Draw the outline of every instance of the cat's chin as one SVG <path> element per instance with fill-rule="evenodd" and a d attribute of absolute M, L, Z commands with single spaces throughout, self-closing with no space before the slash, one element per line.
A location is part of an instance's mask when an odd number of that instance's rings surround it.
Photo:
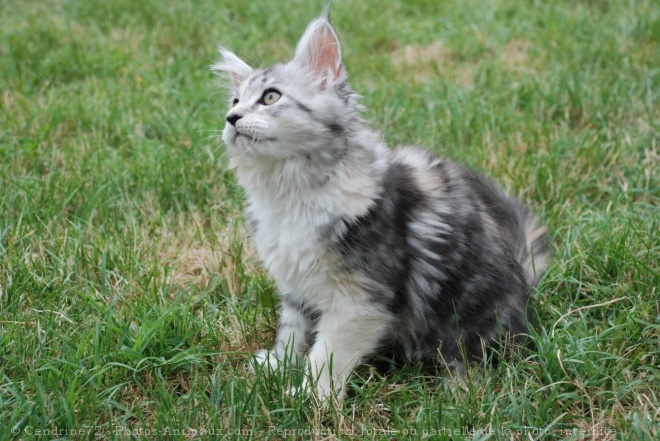
<path fill-rule="evenodd" d="M 239 135 L 230 142 L 225 141 L 228 148 L 227 151 L 230 156 L 246 158 L 251 158 L 258 161 L 267 161 L 268 164 L 273 160 L 285 160 L 290 159 L 297 155 L 285 149 L 280 148 L 279 144 L 275 142 L 275 139 L 261 139 L 244 136 Z"/>
<path fill-rule="evenodd" d="M 268 161 L 277 160 L 289 160 L 304 156 L 308 157 L 310 153 L 292 149 L 289 147 L 296 144 L 289 141 L 282 142 L 282 140 L 274 137 L 254 137 L 250 135 L 235 132 L 222 138 L 227 146 L 227 151 L 230 156 L 239 156 L 245 158 L 252 158 L 256 160 L 264 160 Z"/>
<path fill-rule="evenodd" d="M 248 143 L 249 145 L 253 145 L 262 141 L 260 137 L 255 137 L 251 135 L 242 133 L 237 133 L 234 138 L 234 142 L 237 143 Z"/>
<path fill-rule="evenodd" d="M 267 144 L 271 144 L 277 141 L 277 139 L 273 137 L 261 136 L 255 136 L 247 133 L 236 131 L 230 133 L 223 136 L 223 139 L 226 144 L 234 147 L 243 148 L 251 148 L 258 144 L 266 143 Z"/>

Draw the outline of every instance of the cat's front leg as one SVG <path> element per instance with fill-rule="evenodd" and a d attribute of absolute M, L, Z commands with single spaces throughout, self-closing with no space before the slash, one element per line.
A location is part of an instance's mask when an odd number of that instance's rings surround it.
<path fill-rule="evenodd" d="M 297 302 L 292 299 L 291 296 L 285 295 L 282 300 L 281 312 L 278 327 L 277 336 L 274 346 L 270 349 L 263 349 L 255 353 L 253 363 L 247 366 L 254 374 L 256 365 L 260 365 L 268 369 L 273 370 L 278 369 L 283 361 L 290 359 L 291 363 L 298 363 L 302 358 L 307 345 L 307 341 L 306 337 L 310 326 L 309 319 L 304 308 Z"/>
<path fill-rule="evenodd" d="M 355 304 L 351 302 L 331 309 L 323 313 L 316 329 L 316 339 L 310 351 L 308 359 L 309 374 L 310 378 L 307 384 L 316 384 L 315 392 L 318 398 L 322 400 L 332 397 L 342 399 L 345 383 L 355 366 L 359 364 L 364 357 L 374 353 L 383 339 L 392 321 L 392 315 L 386 311 L 372 305 Z"/>

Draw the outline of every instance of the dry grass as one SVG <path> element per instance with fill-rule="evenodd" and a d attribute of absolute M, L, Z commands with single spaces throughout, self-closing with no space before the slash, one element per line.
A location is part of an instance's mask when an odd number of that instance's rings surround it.
<path fill-rule="evenodd" d="M 411 77 L 417 82 L 426 82 L 431 81 L 439 74 L 451 81 L 463 87 L 469 87 L 473 84 L 474 66 L 460 61 L 451 48 L 450 49 L 444 41 L 438 40 L 426 46 L 418 44 L 407 45 L 391 54 L 392 63 L 399 73 L 405 77 Z"/>

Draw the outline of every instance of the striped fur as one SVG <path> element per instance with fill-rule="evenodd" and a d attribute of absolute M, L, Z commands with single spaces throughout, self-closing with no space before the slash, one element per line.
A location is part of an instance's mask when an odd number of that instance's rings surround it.
<path fill-rule="evenodd" d="M 223 136 L 232 167 L 248 198 L 246 211 L 260 258 L 282 292 L 280 327 L 274 348 L 256 353 L 256 361 L 275 369 L 287 353 L 306 361 L 320 397 L 338 394 L 355 365 L 384 346 L 400 348 L 410 360 L 440 357 L 451 364 L 483 359 L 485 347 L 499 344 L 506 335 L 524 334 L 527 330 L 527 303 L 532 289 L 547 267 L 546 230 L 523 206 L 488 179 L 467 168 L 414 147 L 388 149 L 379 135 L 364 124 L 357 96 L 352 92 L 342 60 L 339 41 L 326 16 L 313 21 L 299 42 L 293 61 L 263 69 L 253 69 L 222 47 L 220 61 L 211 68 L 231 80 L 230 108 Z"/>

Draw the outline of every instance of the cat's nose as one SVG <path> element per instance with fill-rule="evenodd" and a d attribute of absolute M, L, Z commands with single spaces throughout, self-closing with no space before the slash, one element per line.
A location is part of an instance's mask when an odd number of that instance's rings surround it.
<path fill-rule="evenodd" d="M 240 119 L 242 118 L 242 116 L 235 113 L 231 113 L 227 115 L 226 120 L 233 126 L 235 126 L 236 122 Z"/>

